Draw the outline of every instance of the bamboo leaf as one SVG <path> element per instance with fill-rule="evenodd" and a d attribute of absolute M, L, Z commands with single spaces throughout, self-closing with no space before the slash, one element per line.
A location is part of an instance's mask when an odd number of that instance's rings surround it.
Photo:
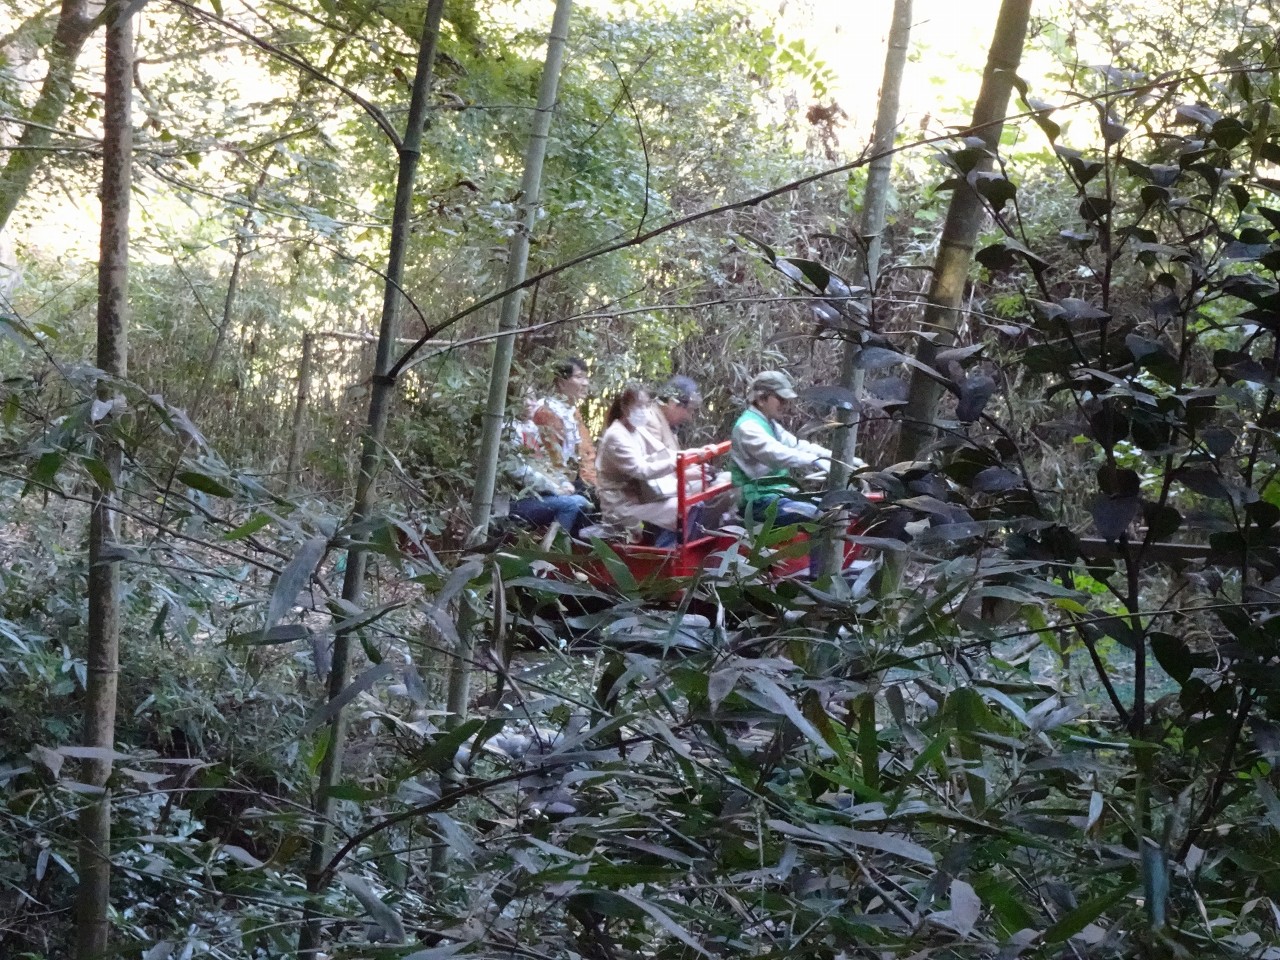
<path fill-rule="evenodd" d="M 306 627 L 300 624 L 284 624 L 275 626 L 265 631 L 250 631 L 229 635 L 226 642 L 230 646 L 250 646 L 283 644 L 306 638 L 311 635 L 311 631 Z"/>
<path fill-rule="evenodd" d="M 507 587 L 527 589 L 536 592 L 556 595 L 601 598 L 605 598 L 609 595 L 588 584 L 534 576 L 523 576 L 514 578 L 506 582 Z"/>
<path fill-rule="evenodd" d="M 1084 828 L 1084 833 L 1088 833 L 1099 823 L 1104 807 L 1104 799 L 1102 794 L 1095 790 L 1091 794 L 1087 819 Z"/>
<path fill-rule="evenodd" d="M 92 457 L 86 457 L 81 459 L 81 464 L 101 490 L 108 492 L 115 489 L 115 483 L 105 463 L 100 459 Z"/>
<path fill-rule="evenodd" d="M 307 721 L 298 735 L 304 739 L 329 722 L 349 703 L 379 680 L 393 672 L 391 664 L 382 663 L 367 669 Z"/>
<path fill-rule="evenodd" d="M 899 834 L 855 830 L 847 827 L 829 824 L 795 824 L 771 818 L 765 824 L 778 832 L 791 836 L 824 842 L 837 846 L 844 844 L 876 850 L 916 862 L 932 866 L 937 862 L 934 854 L 924 847 Z"/>
<path fill-rule="evenodd" d="M 949 895 L 950 909 L 932 914 L 930 919 L 954 930 L 963 937 L 970 935 L 982 913 L 982 901 L 972 886 L 963 880 L 953 879 L 950 885 Z"/>
<path fill-rule="evenodd" d="M 1064 942 L 1077 933 L 1100 916 L 1108 909 L 1125 899 L 1131 890 L 1128 886 L 1122 886 L 1094 897 L 1067 913 L 1044 932 L 1044 942 L 1050 944 Z"/>
<path fill-rule="evenodd" d="M 369 915 L 382 929 L 389 941 L 393 943 L 405 943 L 407 938 L 404 926 L 398 914 L 380 898 L 363 878 L 347 872 L 341 872 L 338 877 L 361 904 Z"/>
<path fill-rule="evenodd" d="M 416 951 L 405 956 L 401 960 L 447 960 L 472 945 L 470 941 L 460 943 L 434 947 Z"/>
<path fill-rule="evenodd" d="M 665 910 L 653 903 L 621 890 L 610 891 L 600 890 L 580 890 L 573 894 L 574 898 L 585 896 L 604 899 L 617 898 L 654 920 L 657 924 L 681 942 L 703 956 L 711 956 L 685 928 L 680 924 Z"/>
<path fill-rule="evenodd" d="M 599 539 L 592 539 L 592 553 L 604 563 L 610 577 L 620 590 L 629 595 L 634 594 L 638 589 L 638 584 L 630 570 L 608 543 Z"/>
<path fill-rule="evenodd" d="M 469 582 L 477 577 L 483 571 L 483 564 L 476 560 L 468 560 L 459 565 L 452 573 L 434 600 L 438 608 L 446 607 L 456 597 Z"/>
<path fill-rule="evenodd" d="M 221 498 L 230 498 L 236 496 L 233 491 L 215 478 L 195 471 L 181 471 L 176 476 L 177 480 L 194 489 Z"/>
<path fill-rule="evenodd" d="M 405 605 L 403 602 L 396 601 L 383 604 L 375 608 L 353 612 L 348 617 L 325 628 L 324 633 L 340 633 L 351 632 L 359 628 L 367 626 L 381 619 L 389 613 Z"/>
<path fill-rule="evenodd" d="M 784 716 L 818 748 L 820 755 L 833 756 L 834 752 L 821 734 L 803 714 L 789 694 L 780 687 L 771 677 L 758 673 L 751 673 L 751 683 L 764 699 L 764 705 L 773 709 Z"/>
<path fill-rule="evenodd" d="M 273 519 L 268 513 L 258 513 L 244 523 L 223 535 L 223 541 L 236 541 L 245 539 L 267 526 Z"/>
<path fill-rule="evenodd" d="M 278 576 L 269 604 L 266 618 L 263 628 L 264 634 L 275 626 L 293 604 L 304 585 L 309 581 L 316 566 L 325 553 L 327 542 L 325 538 L 317 537 L 305 542 L 294 557 L 284 568 Z"/>

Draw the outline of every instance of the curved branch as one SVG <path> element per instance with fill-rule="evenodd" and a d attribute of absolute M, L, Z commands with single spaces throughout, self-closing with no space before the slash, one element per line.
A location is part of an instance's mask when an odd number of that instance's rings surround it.
<path fill-rule="evenodd" d="M 752 196 L 713 207 L 678 218 L 643 233 L 590 250 L 528 277 L 522 283 L 486 296 L 428 329 L 393 365 L 388 374 L 394 380 L 425 344 L 456 323 L 516 291 L 525 289 L 581 264 L 605 255 L 644 244 L 651 240 L 694 223 L 720 215 L 751 207 L 835 175 L 863 167 L 878 159 L 927 145 L 950 141 L 957 137 L 969 135 L 983 128 L 1033 116 L 1039 111 L 1029 110 L 955 131 L 924 138 L 877 153 L 865 152 L 854 161 L 821 170 Z"/>
<path fill-rule="evenodd" d="M 184 0 L 169 0 L 170 3 L 184 10 L 199 19 L 242 37 L 262 50 L 300 70 L 320 82 L 334 88 L 363 109 L 398 150 L 402 147 L 402 139 L 380 108 L 364 97 L 303 59 L 256 35 L 244 28 L 224 18 L 203 10 Z"/>

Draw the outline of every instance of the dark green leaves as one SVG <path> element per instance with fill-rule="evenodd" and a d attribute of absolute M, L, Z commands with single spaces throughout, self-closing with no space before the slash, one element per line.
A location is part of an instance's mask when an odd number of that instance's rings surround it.
<path fill-rule="evenodd" d="M 1140 481 L 1137 472 L 1128 468 L 1103 467 L 1098 472 L 1100 495 L 1095 497 L 1092 508 L 1094 523 L 1099 535 L 1108 540 L 1116 540 L 1126 535 L 1131 524 L 1138 514 Z"/>
<path fill-rule="evenodd" d="M 1083 321 L 1102 322 L 1110 320 L 1111 314 L 1082 299 L 1073 297 L 1066 297 L 1053 302 L 1031 301 L 1032 304 L 1042 316 L 1052 320 L 1058 320 L 1074 323 Z"/>
<path fill-rule="evenodd" d="M 1175 109 L 1175 122 L 1190 125 L 1210 127 L 1222 118 L 1222 113 L 1201 104 L 1189 104 L 1179 104 Z"/>
<path fill-rule="evenodd" d="M 1243 381 L 1262 384 L 1268 383 L 1274 375 L 1260 362 L 1245 352 L 1220 349 L 1213 353 L 1213 365 L 1225 377 L 1231 381 Z"/>
<path fill-rule="evenodd" d="M 1019 91 L 1021 99 L 1028 111 L 1032 111 L 1032 119 L 1043 132 L 1051 144 L 1055 144 L 1057 139 L 1061 134 L 1061 126 L 1049 118 L 1056 109 L 1054 105 L 1030 95 L 1027 84 L 1019 77 L 1015 82 L 1015 86 Z"/>
<path fill-rule="evenodd" d="M 824 265 L 813 260 L 791 257 L 777 258 L 774 265 L 783 275 L 802 285 L 810 285 L 819 292 L 825 292 L 828 285 L 832 278 L 832 274 Z"/>
<path fill-rule="evenodd" d="M 1080 151 L 1059 146 L 1054 149 L 1057 154 L 1066 164 L 1081 186 L 1085 185 L 1103 171 L 1104 166 L 1101 162 L 1087 159 Z"/>
<path fill-rule="evenodd" d="M 333 720 L 345 706 L 352 702 L 362 693 L 372 688 L 375 683 L 393 672 L 393 665 L 386 663 L 372 665 L 361 673 L 336 696 L 330 699 L 308 719 L 301 729 L 299 736 L 305 738 Z"/>
<path fill-rule="evenodd" d="M 1171 386 L 1179 386 L 1181 381 L 1181 367 L 1177 359 L 1159 342 L 1142 337 L 1136 334 L 1129 334 L 1125 339 L 1125 344 L 1138 366 L 1149 371 L 1160 380 Z"/>
<path fill-rule="evenodd" d="M 895 350 L 882 347 L 865 347 L 857 353 L 856 363 L 859 368 L 865 370 L 877 370 L 903 363 L 907 363 L 910 359 L 907 355 Z"/>
<path fill-rule="evenodd" d="M 985 374 L 975 374 L 966 377 L 953 386 L 959 397 L 956 407 L 956 418 L 962 423 L 972 423 L 980 417 L 987 403 L 994 394 L 997 386 L 993 378 Z"/>
<path fill-rule="evenodd" d="M 1037 255 L 1019 241 L 1007 237 L 978 251 L 974 258 L 987 269 L 993 271 L 1002 271 L 1011 269 L 1020 260 L 1026 263 L 1034 273 L 1039 274 L 1050 266 L 1050 262 Z"/>
<path fill-rule="evenodd" d="M 624 891 L 582 889 L 574 892 L 570 899 L 570 908 L 582 912 L 587 916 L 649 917 L 661 928 L 700 955 L 711 956 L 687 929 L 675 920 L 667 910 L 655 903 Z"/>
<path fill-rule="evenodd" d="M 1148 503 L 1144 505 L 1144 521 L 1147 526 L 1151 537 L 1157 540 L 1163 540 L 1173 536 L 1182 525 L 1182 515 L 1175 507 L 1165 504 Z"/>
<path fill-rule="evenodd" d="M 972 488 L 977 492 L 1002 492 L 1011 490 L 1020 489 L 1024 486 L 1024 481 L 1020 475 L 1003 467 L 993 466 L 980 471 L 973 479 Z"/>
<path fill-rule="evenodd" d="M 1123 885 L 1109 891 L 1097 895 L 1065 914 L 1044 932 L 1044 942 L 1051 944 L 1061 943 L 1078 933 L 1109 909 L 1119 903 L 1127 897 L 1130 891 L 1128 886 Z"/>
<path fill-rule="evenodd" d="M 832 408 L 851 411 L 857 410 L 859 406 L 856 394 L 851 390 L 835 385 L 819 385 L 800 391 L 800 398 L 806 403 L 816 407 Z"/>
<path fill-rule="evenodd" d="M 1113 210 L 1115 203 L 1110 197 L 1103 195 L 1087 195 L 1081 199 L 1078 211 L 1081 218 L 1090 223 L 1101 223 L 1107 220 Z"/>
<path fill-rule="evenodd" d="M 272 521 L 272 517 L 265 513 L 258 513 L 247 521 L 223 535 L 223 540 L 232 541 L 245 539 L 265 528 Z"/>
<path fill-rule="evenodd" d="M 215 496 L 223 498 L 230 498 L 234 496 L 234 491 L 212 476 L 194 471 L 182 471 L 176 474 L 176 479 L 196 490 Z"/>
<path fill-rule="evenodd" d="M 976 172 L 970 175 L 970 182 L 979 195 L 986 199 L 997 212 L 1005 205 L 1016 197 L 1017 190 L 1015 185 L 1001 174 L 986 172 Z"/>

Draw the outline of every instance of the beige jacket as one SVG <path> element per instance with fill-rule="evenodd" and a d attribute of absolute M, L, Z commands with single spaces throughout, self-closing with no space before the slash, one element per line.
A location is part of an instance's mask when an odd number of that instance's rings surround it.
<path fill-rule="evenodd" d="M 649 418 L 647 423 L 639 429 L 656 445 L 670 450 L 674 455 L 679 449 L 679 444 L 658 403 L 651 403 L 649 410 Z"/>
<path fill-rule="evenodd" d="M 631 429 L 623 420 L 611 424 L 599 442 L 596 461 L 597 490 L 604 522 L 627 528 L 647 522 L 668 530 L 676 528 L 677 500 L 675 495 L 647 503 L 646 483 L 666 476 L 674 480 L 675 453 L 656 440 L 648 431 Z"/>

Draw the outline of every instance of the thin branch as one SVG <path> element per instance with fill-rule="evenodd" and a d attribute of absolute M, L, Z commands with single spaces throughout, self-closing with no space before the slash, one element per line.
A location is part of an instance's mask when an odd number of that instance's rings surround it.
<path fill-rule="evenodd" d="M 82 134 L 52 126 L 8 115 L 0 115 L 0 122 L 35 128 L 70 138 L 89 141 L 95 144 L 100 143 L 101 138 Z"/>
<path fill-rule="evenodd" d="M 185 0 L 167 0 L 173 4 L 199 19 L 242 37 L 262 50 L 291 65 L 322 83 L 333 87 L 364 110 L 398 151 L 402 146 L 402 139 L 381 109 L 364 97 L 303 59 L 235 24 L 210 12 L 202 10 Z"/>
<path fill-rule="evenodd" d="M 482 298 L 426 330 L 418 343 L 405 352 L 387 372 L 393 381 L 409 364 L 427 340 L 436 338 L 442 331 L 489 305 L 506 297 L 596 258 L 637 246 L 691 224 L 727 213 L 749 208 L 833 176 L 863 167 L 880 158 L 971 135 L 988 127 L 1030 118 L 1044 111 L 1032 109 L 973 126 L 920 139 L 876 153 L 865 152 L 855 160 L 815 172 L 750 197 L 709 208 L 672 220 L 661 226 L 624 240 L 609 243 L 585 252 L 530 276 L 520 283 Z M 1172 86 L 1182 81 L 1181 77 L 1132 87 L 1116 93 L 1144 91 L 1157 86 Z M 1204 76 L 1254 72 L 1257 66 L 1241 66 L 1207 72 Z M 1094 97 L 1081 96 L 1056 109 L 1067 109 L 1082 103 L 1093 103 Z"/>
<path fill-rule="evenodd" d="M 610 65 L 617 76 L 619 84 L 635 121 L 636 128 L 643 153 L 645 173 L 643 206 L 640 218 L 636 228 L 636 235 L 640 234 L 648 217 L 650 197 L 650 188 L 652 168 L 649 148 L 642 121 L 628 84 L 614 60 L 609 60 Z"/>
<path fill-rule="evenodd" d="M 1246 688 L 1241 698 L 1226 745 L 1222 761 L 1199 814 L 1189 830 L 1179 851 L 1178 860 L 1184 860 L 1192 846 L 1215 813 L 1223 790 L 1230 775 L 1236 749 L 1238 744 L 1254 698 L 1254 689 Z"/>

